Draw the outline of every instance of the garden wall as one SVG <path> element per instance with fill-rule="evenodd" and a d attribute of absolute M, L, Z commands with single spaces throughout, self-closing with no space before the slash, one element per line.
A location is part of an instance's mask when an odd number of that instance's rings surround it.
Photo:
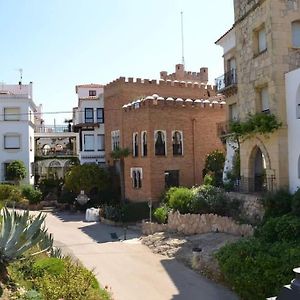
<path fill-rule="evenodd" d="M 229 217 L 222 217 L 217 215 L 211 214 L 181 214 L 178 212 L 170 212 L 168 216 L 168 224 L 160 224 L 147 222 L 143 222 L 142 227 L 142 232 L 146 235 L 161 231 L 169 231 L 181 233 L 187 235 L 199 234 L 201 233 L 218 232 L 229 233 L 235 235 L 252 236 L 254 232 L 253 226 L 245 224 L 240 225 L 235 222 Z"/>

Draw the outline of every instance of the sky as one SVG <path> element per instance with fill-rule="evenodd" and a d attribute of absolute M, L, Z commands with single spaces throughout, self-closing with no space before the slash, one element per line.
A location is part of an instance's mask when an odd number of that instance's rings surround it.
<path fill-rule="evenodd" d="M 195 0 L 0 0 L 0 82 L 15 84 L 19 81 L 18 69 L 23 68 L 23 84 L 33 81 L 33 95 L 35 103 L 43 105 L 44 118 L 49 125 L 53 124 L 55 117 L 57 125 L 63 123 L 65 117 L 72 117 L 65 114 L 47 114 L 47 112 L 70 111 L 77 105 L 77 96 L 75 92 L 75 85 L 89 83 L 107 84 L 120 76 L 151 79 L 159 79 L 159 71 L 175 72 L 175 64 L 182 62 L 180 12 L 183 12 L 185 70 L 199 72 L 200 67 L 208 67 L 210 83 L 223 72 L 222 48 L 213 43 L 233 25 L 233 0 L 217 0 L 213 1 Z"/>

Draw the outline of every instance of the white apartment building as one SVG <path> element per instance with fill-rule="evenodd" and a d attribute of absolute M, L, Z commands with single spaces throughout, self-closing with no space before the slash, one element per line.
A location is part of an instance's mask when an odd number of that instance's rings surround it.
<path fill-rule="evenodd" d="M 90 163 L 95 163 L 99 165 L 105 164 L 104 125 L 104 98 L 103 96 L 104 86 L 99 84 L 85 84 L 76 86 L 76 92 L 78 96 L 78 106 L 73 109 L 73 125 L 74 131 L 79 133 L 79 159 L 81 164 Z"/>
<path fill-rule="evenodd" d="M 37 120 L 37 107 L 32 99 L 32 83 L 25 85 L 20 83 L 17 85 L 8 85 L 4 84 L 0 85 L 0 182 L 7 182 L 6 170 L 9 163 L 14 160 L 20 160 L 24 162 L 27 170 L 27 175 L 23 182 L 27 184 L 34 184 L 34 172 L 33 168 L 34 164 L 34 125 Z"/>

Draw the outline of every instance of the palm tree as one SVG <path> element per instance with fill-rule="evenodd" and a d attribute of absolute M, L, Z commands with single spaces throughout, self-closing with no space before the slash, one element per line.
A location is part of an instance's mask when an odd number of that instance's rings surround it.
<path fill-rule="evenodd" d="M 124 167 L 124 159 L 130 155 L 130 151 L 129 148 L 117 148 L 111 152 L 111 156 L 113 160 L 118 161 L 119 161 L 120 182 L 121 194 L 121 202 L 124 203 L 125 201 L 125 186 Z"/>

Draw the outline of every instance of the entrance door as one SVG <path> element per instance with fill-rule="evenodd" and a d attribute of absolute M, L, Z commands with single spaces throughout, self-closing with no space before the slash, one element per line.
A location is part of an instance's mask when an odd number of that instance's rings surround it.
<path fill-rule="evenodd" d="M 260 149 L 258 148 L 257 147 L 254 164 L 254 191 L 256 192 L 260 192 L 266 189 L 266 166 L 265 159 Z"/>
<path fill-rule="evenodd" d="M 165 171 L 165 188 L 167 189 L 171 187 L 178 187 L 179 185 L 179 170 L 167 170 L 169 171 Z"/>

